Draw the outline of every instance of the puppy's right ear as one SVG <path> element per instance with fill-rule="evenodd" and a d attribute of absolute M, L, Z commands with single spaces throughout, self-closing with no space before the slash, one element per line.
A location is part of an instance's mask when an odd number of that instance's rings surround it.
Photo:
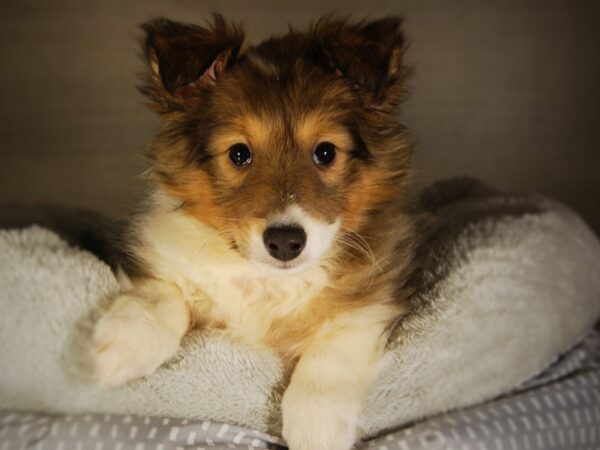
<path fill-rule="evenodd" d="M 212 21 L 207 28 L 175 22 L 162 18 L 149 21 L 141 26 L 146 33 L 145 48 L 149 75 L 140 90 L 151 99 L 153 108 L 161 113 L 182 110 L 201 105 L 204 97 L 218 82 L 219 78 L 226 69 L 232 65 L 239 52 L 244 40 L 243 30 L 237 25 L 227 22 L 222 16 L 215 14 Z"/>

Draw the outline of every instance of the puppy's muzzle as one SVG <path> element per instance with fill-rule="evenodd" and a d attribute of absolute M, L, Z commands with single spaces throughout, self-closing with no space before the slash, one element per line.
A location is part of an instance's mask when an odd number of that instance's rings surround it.
<path fill-rule="evenodd" d="M 270 255 L 281 261 L 290 261 L 300 255 L 306 244 L 306 234 L 303 228 L 296 226 L 288 226 L 278 226 L 268 227 L 263 234 L 263 241 L 266 248 Z"/>

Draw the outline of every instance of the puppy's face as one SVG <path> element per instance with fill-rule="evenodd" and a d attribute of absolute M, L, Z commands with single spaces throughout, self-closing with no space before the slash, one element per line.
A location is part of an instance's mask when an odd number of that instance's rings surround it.
<path fill-rule="evenodd" d="M 408 153 L 396 126 L 389 116 L 400 97 L 403 71 L 400 62 L 402 42 L 397 20 L 388 19 L 368 24 L 349 25 L 341 21 L 323 21 L 307 33 L 292 32 L 241 52 L 243 36 L 240 30 L 217 16 L 212 27 L 208 29 L 161 20 L 147 24 L 147 50 L 150 63 L 150 81 L 143 89 L 154 102 L 154 107 L 164 115 L 163 128 L 149 153 L 155 178 L 162 187 L 181 200 L 183 208 L 197 219 L 221 233 L 235 251 L 268 270 L 295 272 L 319 263 L 327 255 L 333 256 L 337 247 L 349 234 L 357 233 L 371 210 L 384 204 L 394 192 L 394 185 L 407 169 Z"/>

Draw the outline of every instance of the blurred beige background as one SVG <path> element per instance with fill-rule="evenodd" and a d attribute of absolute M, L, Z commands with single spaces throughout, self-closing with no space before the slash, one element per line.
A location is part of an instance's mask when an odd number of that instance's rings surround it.
<path fill-rule="evenodd" d="M 301 27 L 324 12 L 337 11 L 377 17 L 388 13 L 406 16 L 405 30 L 412 43 L 407 58 L 417 68 L 412 84 L 413 95 L 402 111 L 402 118 L 413 130 L 420 147 L 418 161 L 426 181 L 460 174 L 476 176 L 502 189 L 536 191 L 558 198 L 577 209 L 600 232 L 600 157 L 600 1 L 500 1 L 458 0 L 316 1 L 171 0 L 35 1 L 1 1 L 0 7 L 0 202 L 53 202 L 90 207 L 113 213 L 123 212 L 140 197 L 141 183 L 135 178 L 143 169 L 141 150 L 158 121 L 146 108 L 135 88 L 135 73 L 141 66 L 137 41 L 139 35 L 136 25 L 158 14 L 194 22 L 214 10 L 244 21 L 251 37 L 257 39 L 286 30 L 288 22 Z"/>

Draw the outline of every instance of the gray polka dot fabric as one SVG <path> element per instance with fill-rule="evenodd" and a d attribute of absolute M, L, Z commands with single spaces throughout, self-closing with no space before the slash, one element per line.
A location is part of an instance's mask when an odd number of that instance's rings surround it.
<path fill-rule="evenodd" d="M 284 448 L 284 443 L 279 439 L 260 432 L 220 423 L 180 419 L 88 414 L 59 416 L 4 412 L 0 418 L 0 450 L 26 449 L 45 450 L 155 450 L 209 449 L 213 450 L 230 449 L 249 449 Z"/>
<path fill-rule="evenodd" d="M 422 450 L 448 449 L 467 450 L 519 450 L 524 449 L 539 450 L 552 449 L 569 450 L 600 449 L 600 335 L 592 333 L 545 371 L 505 396 L 484 404 L 432 418 L 367 442 L 365 447 L 383 450 L 399 449 Z"/>
<path fill-rule="evenodd" d="M 433 450 L 437 449 L 462 450 L 540 450 L 544 449 L 583 450 L 600 449 L 600 335 L 592 333 L 540 375 L 524 383 L 512 392 L 493 401 L 458 411 L 448 413 L 416 423 L 359 444 L 356 448 L 384 450 Z M 127 450 L 249 449 L 284 448 L 285 444 L 281 439 L 258 432 L 230 425 L 205 421 L 166 418 L 105 415 L 54 415 L 0 410 L 0 450 L 26 449 L 43 450 Z"/>

